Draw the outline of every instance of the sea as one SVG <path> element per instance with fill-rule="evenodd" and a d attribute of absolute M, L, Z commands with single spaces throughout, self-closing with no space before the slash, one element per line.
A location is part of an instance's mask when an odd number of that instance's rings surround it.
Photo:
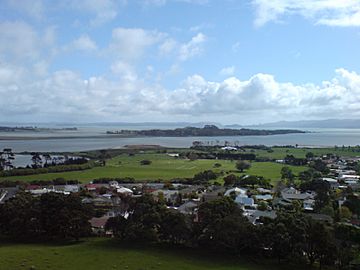
<path fill-rule="evenodd" d="M 271 146 L 298 145 L 298 147 L 306 147 L 313 148 L 318 147 L 351 146 L 360 145 L 360 129 L 327 129 L 323 128 L 313 129 L 300 129 L 308 132 L 306 133 L 277 135 L 259 136 L 236 136 L 202 137 L 151 137 L 121 138 L 106 135 L 106 131 L 112 131 L 124 129 L 137 129 L 135 130 L 160 128 L 161 129 L 171 129 L 185 126 L 163 125 L 159 126 L 153 125 L 133 125 L 81 125 L 75 130 L 64 130 L 63 127 L 48 125 L 42 125 L 41 128 L 49 128 L 44 130 L 38 131 L 0 132 L 0 151 L 5 148 L 11 148 L 16 155 L 16 157 L 13 163 L 16 167 L 24 167 L 31 164 L 31 155 L 27 154 L 18 154 L 25 152 L 78 152 L 90 150 L 107 149 L 116 149 L 123 148 L 130 145 L 156 145 L 174 148 L 186 148 L 191 146 L 194 141 L 200 141 L 207 145 L 223 145 L 227 143 L 231 145 L 262 145 Z"/>
<path fill-rule="evenodd" d="M 201 141 L 208 145 L 223 144 L 227 142 L 233 145 L 258 145 L 260 144 L 268 146 L 283 145 L 297 145 L 300 147 L 317 147 L 350 146 L 360 145 L 360 129 L 327 129 L 323 128 L 315 129 L 300 129 L 308 132 L 306 133 L 277 135 L 259 136 L 232 136 L 210 137 L 147 137 L 125 138 L 106 136 L 106 131 L 111 131 L 125 129 L 146 129 L 161 128 L 163 129 L 174 128 L 174 125 L 168 127 L 163 125 L 159 127 L 153 125 L 149 126 L 139 125 L 140 126 L 133 125 L 129 126 L 123 125 L 106 126 L 102 125 L 94 125 L 84 126 L 77 127 L 77 130 L 64 130 L 56 128 L 49 130 L 40 131 L 0 132 L 0 149 L 11 148 L 15 153 L 24 152 L 73 152 L 102 149 L 111 149 L 122 148 L 128 145 L 158 145 L 166 147 L 181 148 L 190 147 L 194 141 Z M 49 128 L 55 128 L 52 126 L 45 126 Z"/>

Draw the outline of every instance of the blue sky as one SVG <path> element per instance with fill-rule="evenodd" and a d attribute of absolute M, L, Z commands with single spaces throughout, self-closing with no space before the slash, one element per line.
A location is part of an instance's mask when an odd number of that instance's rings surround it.
<path fill-rule="evenodd" d="M 213 121 L 245 124 L 284 120 L 337 118 L 359 118 L 360 111 L 360 0 L 280 0 L 274 1 L 254 0 L 82 0 L 49 1 L 43 0 L 24 1 L 18 0 L 1 0 L 0 14 L 0 121 L 38 122 L 59 121 L 77 122 L 96 121 Z"/>

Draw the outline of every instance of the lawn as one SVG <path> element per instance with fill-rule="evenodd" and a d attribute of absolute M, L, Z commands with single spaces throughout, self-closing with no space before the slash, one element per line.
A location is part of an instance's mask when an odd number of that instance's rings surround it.
<path fill-rule="evenodd" d="M 305 158 L 306 153 L 311 152 L 317 156 L 325 155 L 329 153 L 335 154 L 339 156 L 351 157 L 355 157 L 360 156 L 360 152 L 356 152 L 357 148 L 353 147 L 348 149 L 347 147 L 343 149 L 340 147 L 336 149 L 334 148 L 280 148 L 272 147 L 273 152 L 269 152 L 265 150 L 246 149 L 247 152 L 256 154 L 259 157 L 265 157 L 277 159 L 284 159 L 286 155 L 293 155 L 298 158 Z"/>
<path fill-rule="evenodd" d="M 90 239 L 78 244 L 68 245 L 19 244 L 4 244 L 0 245 L 0 270 L 35 269 L 70 270 L 79 270 L 83 269 L 90 270 L 112 270 L 117 269 L 140 270 L 152 269 L 157 270 L 179 269 L 184 270 L 203 270 L 207 269 L 228 270 L 247 270 L 280 269 L 277 267 L 271 267 L 267 264 L 252 263 L 244 260 L 219 258 L 218 256 L 206 256 L 195 251 L 180 249 L 168 249 L 157 247 L 123 247 L 111 240 L 98 238 L 99 239 Z"/>
<path fill-rule="evenodd" d="M 107 161 L 106 167 L 96 167 L 90 170 L 32 175 L 26 176 L 8 177 L 5 179 L 26 181 L 37 180 L 51 180 L 57 178 L 62 178 L 72 180 L 76 179 L 84 182 L 88 182 L 94 179 L 105 177 L 111 178 L 122 177 L 132 177 L 138 180 L 169 180 L 180 177 L 192 177 L 198 172 L 211 169 L 216 172 L 225 171 L 235 171 L 235 161 L 225 160 L 207 160 L 201 159 L 193 161 L 171 157 L 166 154 L 155 154 L 143 153 L 130 156 L 125 153 Z M 280 172 L 283 165 L 277 163 L 265 162 L 253 162 L 251 168 L 244 172 L 247 174 L 263 176 L 274 181 L 280 180 Z M 289 166 L 295 174 L 306 169 L 306 167 L 299 167 Z M 150 165 L 140 165 L 140 161 L 145 159 L 153 161 Z M 214 168 L 214 163 L 220 163 L 222 167 Z M 221 181 L 222 177 L 218 179 Z"/>

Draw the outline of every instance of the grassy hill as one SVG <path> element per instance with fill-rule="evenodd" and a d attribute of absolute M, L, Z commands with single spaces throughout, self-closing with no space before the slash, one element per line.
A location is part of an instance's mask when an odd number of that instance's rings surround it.
<path fill-rule="evenodd" d="M 200 160 L 191 161 L 183 159 L 178 159 L 165 154 L 152 154 L 145 153 L 132 156 L 125 154 L 120 155 L 108 161 L 105 167 L 96 167 L 88 170 L 56 173 L 41 174 L 35 175 L 0 178 L 0 179 L 19 180 L 27 181 L 36 180 L 51 180 L 59 177 L 71 180 L 76 179 L 85 182 L 98 178 L 107 177 L 113 178 L 120 177 L 132 177 L 138 180 L 168 180 L 179 177 L 192 177 L 198 172 L 211 169 L 217 172 L 224 171 L 235 171 L 235 161 L 225 160 Z M 247 174 L 263 176 L 275 182 L 280 179 L 280 172 L 283 165 L 272 162 L 253 162 L 251 168 L 244 172 Z M 289 166 L 295 174 L 300 172 L 306 170 L 306 167 L 296 166 Z M 140 161 L 145 159 L 153 161 L 150 165 L 141 165 Z M 214 168 L 214 163 L 220 163 L 222 167 Z M 222 176 L 218 180 L 222 182 Z"/>
<path fill-rule="evenodd" d="M 246 270 L 287 269 L 285 268 L 280 268 L 275 264 L 273 268 L 267 264 L 257 262 L 257 264 L 241 259 L 237 259 L 221 258 L 217 256 L 206 256 L 196 251 L 181 249 L 171 250 L 171 249 L 152 247 L 130 247 L 120 246 L 111 240 L 98 238 L 96 239 L 90 239 L 78 244 L 70 245 L 21 244 L 0 244 L 0 270 L 48 269 L 57 270 L 113 270 L 117 269 L 140 270 L 166 270 L 170 269 L 193 270 Z"/>

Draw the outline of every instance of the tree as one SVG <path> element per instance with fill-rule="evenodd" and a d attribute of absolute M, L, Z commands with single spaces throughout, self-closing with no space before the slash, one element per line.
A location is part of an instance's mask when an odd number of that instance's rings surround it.
<path fill-rule="evenodd" d="M 350 219 L 352 217 L 352 213 L 349 208 L 345 206 L 341 206 L 339 209 L 340 218 L 343 219 Z"/>
<path fill-rule="evenodd" d="M 81 198 L 77 195 L 72 194 L 67 196 L 59 193 L 55 193 L 54 192 L 43 194 L 40 198 L 40 212 L 39 216 L 42 228 L 46 236 L 50 238 L 69 239 L 74 239 L 78 240 L 81 236 L 89 235 L 90 229 L 89 219 L 91 218 L 93 213 L 91 208 L 87 205 L 81 202 Z"/>
<path fill-rule="evenodd" d="M 196 182 L 202 183 L 206 183 L 211 180 L 215 180 L 217 178 L 217 174 L 211 170 L 205 170 L 207 171 L 200 172 L 194 175 L 193 180 Z"/>
<path fill-rule="evenodd" d="M 281 173 L 281 179 L 284 180 L 289 180 L 287 181 L 292 182 L 294 180 L 294 176 L 291 169 L 289 167 L 285 166 L 283 168 L 282 166 Z"/>
<path fill-rule="evenodd" d="M 106 159 L 110 158 L 111 157 L 107 150 L 100 150 L 99 157 L 99 159 L 102 164 L 102 166 L 106 166 Z"/>
<path fill-rule="evenodd" d="M 307 170 L 299 173 L 299 179 L 303 181 L 311 181 L 317 178 L 321 178 L 322 174 L 314 169 L 312 168 L 310 168 Z"/>
<path fill-rule="evenodd" d="M 32 163 L 32 167 L 35 169 L 43 167 L 42 166 L 42 159 L 40 154 L 35 152 L 32 152 L 31 155 L 32 155 L 31 159 L 33 164 Z"/>
<path fill-rule="evenodd" d="M 194 161 L 198 159 L 198 155 L 196 153 L 192 152 L 191 152 L 187 155 L 189 156 L 187 156 L 190 161 Z"/>
<path fill-rule="evenodd" d="M 223 178 L 224 180 L 224 185 L 227 186 L 233 186 L 235 183 L 237 179 L 237 178 L 234 174 L 230 174 L 228 175 Z"/>
<path fill-rule="evenodd" d="M 167 209 L 163 211 L 160 223 L 159 224 L 159 236 L 160 240 L 174 244 L 182 244 L 189 240 L 190 236 L 190 229 L 186 221 L 186 217 L 182 214 L 176 211 Z"/>
<path fill-rule="evenodd" d="M 315 155 L 311 152 L 307 152 L 305 156 L 308 160 L 309 160 L 313 158 L 314 158 Z"/>
<path fill-rule="evenodd" d="M 304 251 L 306 255 L 309 260 L 310 265 L 313 265 L 315 261 L 318 261 L 321 269 L 324 264 L 328 265 L 334 264 L 336 253 L 335 255 L 336 249 L 335 242 L 333 236 L 328 228 L 322 223 L 311 220 L 308 220 L 306 228 L 306 239 L 305 243 L 306 243 Z"/>
<path fill-rule="evenodd" d="M 45 167 L 49 166 L 49 162 L 52 160 L 52 156 L 51 158 L 50 154 L 44 154 L 43 157 L 45 160 L 45 162 L 44 167 Z"/>
<path fill-rule="evenodd" d="M 241 160 L 237 161 L 235 166 L 237 167 L 235 168 L 241 172 L 243 172 L 245 170 L 249 169 L 251 166 L 250 162 L 244 160 Z"/>
<path fill-rule="evenodd" d="M 327 164 L 320 159 L 317 159 L 315 160 L 310 163 L 310 167 L 311 167 L 320 172 L 324 174 L 328 174 L 330 170 L 329 169 L 327 166 Z"/>
<path fill-rule="evenodd" d="M 41 197 L 33 197 L 28 193 L 20 193 L 0 206 L 0 234 L 11 236 L 15 239 L 28 238 L 32 239 L 41 237 L 45 237 L 49 239 L 78 239 L 82 236 L 86 236 L 90 234 L 90 225 L 88 221 L 92 216 L 93 212 L 91 207 L 82 203 L 81 198 L 76 195 L 65 195 L 57 193 L 49 193 L 41 195 Z"/>
<path fill-rule="evenodd" d="M 13 153 L 11 148 L 6 148 L 1 152 L 0 153 L 0 171 L 3 170 L 8 170 L 13 168 L 14 167 L 12 163 L 15 158 L 15 154 Z"/>
<path fill-rule="evenodd" d="M 149 165 L 153 162 L 150 160 L 141 160 L 140 163 L 142 165 Z"/>

